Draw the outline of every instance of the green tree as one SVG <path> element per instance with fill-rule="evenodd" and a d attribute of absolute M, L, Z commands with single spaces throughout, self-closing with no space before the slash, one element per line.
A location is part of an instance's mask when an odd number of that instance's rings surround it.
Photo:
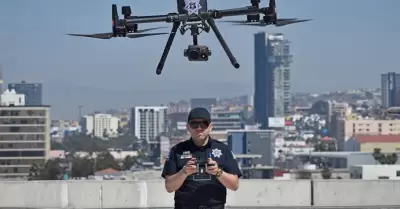
<path fill-rule="evenodd" d="M 97 155 L 95 168 L 96 171 L 103 170 L 108 168 L 117 169 L 115 170 L 120 170 L 120 166 L 119 166 L 117 161 L 115 159 L 111 154 L 110 152 L 102 152 Z"/>
<path fill-rule="evenodd" d="M 319 152 L 331 152 L 336 151 L 336 146 L 334 141 L 318 141 L 314 146 L 314 151 Z"/>
<path fill-rule="evenodd" d="M 384 154 L 382 153 L 380 148 L 374 148 L 373 154 L 372 154 L 376 162 L 378 162 L 380 164 L 396 164 L 398 160 L 398 157 L 396 153 L 388 154 Z"/>
<path fill-rule="evenodd" d="M 372 154 L 376 162 L 380 162 L 384 156 L 383 155 L 381 152 L 381 149 L 379 148 L 374 148 L 373 153 L 374 154 Z"/>
<path fill-rule="evenodd" d="M 107 129 L 104 129 L 103 132 L 102 136 L 103 134 L 103 138 L 108 138 L 108 134 Z"/>
<path fill-rule="evenodd" d="M 29 178 L 31 180 L 58 180 L 62 177 L 61 176 L 65 171 L 64 166 L 63 168 L 64 163 L 65 163 L 63 159 L 59 158 L 55 158 L 57 159 L 52 159 L 47 161 L 43 167 L 39 166 L 40 165 L 33 164 L 30 169 L 30 173 Z"/>
<path fill-rule="evenodd" d="M 72 162 L 72 167 L 71 176 L 74 177 L 87 177 L 94 174 L 94 160 L 87 156 L 86 157 L 82 157 L 74 156 Z"/>
<path fill-rule="evenodd" d="M 135 157 L 133 157 L 129 155 L 127 156 L 126 156 L 122 162 L 123 164 L 124 169 L 127 170 L 128 170 L 137 163 Z"/>
<path fill-rule="evenodd" d="M 331 169 L 327 168 L 329 167 L 324 167 L 321 171 L 321 175 L 323 179 L 331 179 L 332 177 L 332 173 Z"/>
<path fill-rule="evenodd" d="M 33 164 L 32 164 L 30 169 L 29 172 L 28 180 L 40 180 L 41 173 L 43 169 L 43 167 L 35 163 Z"/>

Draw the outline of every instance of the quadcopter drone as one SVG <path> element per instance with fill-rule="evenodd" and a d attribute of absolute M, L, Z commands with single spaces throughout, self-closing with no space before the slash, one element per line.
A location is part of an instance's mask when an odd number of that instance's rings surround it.
<path fill-rule="evenodd" d="M 304 22 L 310 20 L 299 20 L 294 18 L 290 19 L 278 19 L 277 17 L 275 0 L 269 0 L 269 7 L 259 7 L 260 0 L 250 0 L 251 6 L 230 9 L 218 10 L 212 9 L 208 11 L 207 4 L 207 0 L 177 0 L 177 7 L 178 13 L 171 13 L 164 15 L 138 16 L 131 16 L 132 12 L 130 6 L 122 6 L 123 19 L 119 19 L 116 5 L 112 4 L 112 15 L 113 33 L 87 35 L 79 34 L 67 34 L 69 35 L 108 39 L 114 37 L 124 37 L 137 38 L 156 35 L 162 35 L 168 33 L 141 33 L 160 28 L 154 28 L 138 30 L 138 24 L 143 23 L 148 23 L 165 22 L 173 24 L 171 31 L 160 60 L 156 70 L 156 74 L 160 75 L 164 67 L 167 57 L 176 34 L 179 31 L 183 36 L 186 31 L 190 30 L 193 37 L 193 44 L 188 46 L 184 51 L 184 55 L 190 61 L 207 61 L 211 55 L 211 51 L 207 45 L 198 45 L 198 36 L 203 31 L 207 33 L 212 29 L 221 45 L 228 57 L 231 63 L 235 68 L 239 68 L 240 66 L 221 34 L 215 22 L 215 19 L 220 19 L 224 17 L 247 15 L 247 21 L 223 21 L 233 23 L 237 25 L 264 26 L 272 25 L 281 26 L 295 23 Z M 263 15 L 262 20 L 259 16 Z"/>

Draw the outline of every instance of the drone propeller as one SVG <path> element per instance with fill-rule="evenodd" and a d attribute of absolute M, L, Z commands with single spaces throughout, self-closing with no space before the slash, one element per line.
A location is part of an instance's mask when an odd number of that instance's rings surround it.
<path fill-rule="evenodd" d="M 221 22 L 233 23 L 233 25 L 237 25 L 254 26 L 264 27 L 272 24 L 268 23 L 264 22 L 266 21 L 261 20 L 258 22 L 240 21 L 223 21 Z M 297 23 L 310 21 L 311 19 L 300 20 L 295 18 L 291 18 L 289 19 L 277 19 L 276 24 L 273 24 L 277 27 L 285 26 L 286 25 L 293 24 Z"/>
<path fill-rule="evenodd" d="M 112 4 L 112 32 L 108 33 L 86 34 L 68 34 L 66 35 L 74 36 L 91 38 L 102 39 L 110 39 L 116 37 L 138 38 L 150 36 L 161 35 L 169 34 L 167 33 L 144 33 L 146 32 L 155 30 L 163 28 L 167 28 L 165 27 L 157 27 L 142 29 L 138 29 L 137 26 L 133 28 L 129 28 L 125 27 L 121 22 L 124 20 L 120 20 L 119 17 L 116 4 Z M 124 16 L 128 16 L 131 14 L 131 10 L 129 6 L 126 6 L 122 8 L 124 15 Z"/>
<path fill-rule="evenodd" d="M 138 30 L 134 33 L 129 33 L 125 36 L 123 37 L 132 38 L 139 38 L 143 37 L 159 35 L 164 35 L 169 33 L 143 33 L 150 31 L 162 28 L 166 28 L 164 27 L 157 27 L 155 28 L 151 28 Z M 114 34 L 112 33 L 99 33 L 95 34 L 68 34 L 66 35 L 75 36 L 84 37 L 102 39 L 110 39 L 114 37 Z"/>

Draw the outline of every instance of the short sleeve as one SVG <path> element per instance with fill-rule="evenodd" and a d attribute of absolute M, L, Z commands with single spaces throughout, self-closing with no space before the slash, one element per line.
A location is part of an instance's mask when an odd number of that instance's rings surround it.
<path fill-rule="evenodd" d="M 177 163 L 176 152 L 176 146 L 174 146 L 170 151 L 167 156 L 166 159 L 162 173 L 161 177 L 162 176 L 164 178 L 167 176 L 173 175 L 177 173 L 178 171 Z"/>
<path fill-rule="evenodd" d="M 228 147 L 226 150 L 227 156 L 226 154 L 227 165 L 227 169 L 226 171 L 227 173 L 236 175 L 240 178 L 242 175 L 242 174 L 239 168 L 238 163 L 232 152 Z"/>

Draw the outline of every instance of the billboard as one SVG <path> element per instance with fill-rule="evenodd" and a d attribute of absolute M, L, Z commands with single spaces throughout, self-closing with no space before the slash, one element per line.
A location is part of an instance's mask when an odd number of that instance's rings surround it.
<path fill-rule="evenodd" d="M 293 118 L 290 116 L 288 116 L 284 118 L 284 125 L 287 126 L 293 126 L 294 122 L 293 124 Z"/>
<path fill-rule="evenodd" d="M 269 117 L 268 120 L 268 126 L 271 128 L 284 128 L 285 126 L 285 118 L 283 117 Z"/>

